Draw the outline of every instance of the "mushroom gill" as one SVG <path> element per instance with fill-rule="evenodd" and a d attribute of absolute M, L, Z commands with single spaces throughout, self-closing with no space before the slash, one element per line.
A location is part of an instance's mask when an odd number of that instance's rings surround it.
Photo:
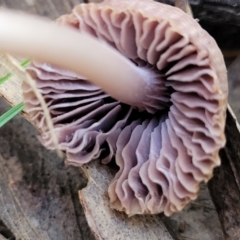
<path fill-rule="evenodd" d="M 60 17 L 56 22 L 89 34 L 117 50 L 136 65 L 139 70 L 146 74 L 146 78 L 151 80 L 149 84 L 148 99 L 137 108 L 116 100 L 97 86 L 92 84 L 91 80 L 67 70 L 45 63 L 33 61 L 28 71 L 36 82 L 37 86 L 43 95 L 50 112 L 58 139 L 60 149 L 66 153 L 67 163 L 77 166 L 87 163 L 95 159 L 101 159 L 105 165 L 114 159 L 119 169 L 108 190 L 111 206 L 130 215 L 139 214 L 154 214 L 162 212 L 166 215 L 170 215 L 183 209 L 186 204 L 197 197 L 199 189 L 199 183 L 211 179 L 213 168 L 221 164 L 218 153 L 225 143 L 224 129 L 227 100 L 227 83 L 226 70 L 222 56 L 214 40 L 200 26 L 196 21 L 179 9 L 149 0 L 106 0 L 99 4 L 81 4 L 75 7 L 71 14 Z M 46 126 L 45 118 L 39 103 L 32 90 L 27 84 L 23 85 L 25 108 L 33 122 L 42 130 L 41 141 L 47 147 L 52 149 L 53 145 L 50 134 Z M 132 92 L 137 96 L 139 92 Z"/>

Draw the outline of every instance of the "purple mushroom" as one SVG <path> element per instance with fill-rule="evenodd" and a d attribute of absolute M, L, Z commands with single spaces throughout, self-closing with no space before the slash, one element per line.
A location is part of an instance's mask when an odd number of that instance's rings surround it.
<path fill-rule="evenodd" d="M 57 25 L 67 26 L 70 30 L 78 31 L 75 42 L 64 41 L 65 48 L 56 32 L 56 39 L 49 39 L 57 50 L 46 57 L 40 50 L 32 55 L 39 61 L 33 61 L 27 70 L 35 81 L 46 102 L 50 112 L 59 143 L 59 148 L 66 153 L 67 163 L 77 167 L 99 158 L 105 165 L 114 159 L 119 169 L 108 189 L 111 205 L 115 209 L 125 212 L 129 215 L 140 214 L 154 214 L 162 212 L 168 216 L 183 209 L 186 204 L 197 198 L 200 182 L 210 180 L 214 167 L 220 166 L 219 151 L 225 144 L 224 126 L 227 103 L 227 84 L 226 69 L 222 55 L 214 40 L 196 21 L 179 9 L 149 0 L 107 0 L 99 4 L 81 4 L 75 7 L 71 14 L 62 16 L 56 21 Z M 38 100 L 30 87 L 25 84 L 23 85 L 25 108 L 30 118 L 42 132 L 41 141 L 49 149 L 55 148 L 48 130 L 43 112 Z M 94 53 L 99 60 L 99 65 L 93 64 L 88 60 L 88 55 L 78 55 L 71 49 L 85 48 L 78 41 L 81 37 L 81 33 L 87 33 L 102 43 L 103 48 L 112 48 L 118 51 L 110 51 L 114 55 L 109 55 L 107 51 L 99 49 Z M 88 45 L 88 52 L 96 51 L 96 47 L 91 48 L 91 40 Z M 78 67 L 86 60 L 86 64 L 78 72 Z M 72 54 L 72 62 L 65 60 Z M 30 49 L 28 55 L 36 50 Z"/>

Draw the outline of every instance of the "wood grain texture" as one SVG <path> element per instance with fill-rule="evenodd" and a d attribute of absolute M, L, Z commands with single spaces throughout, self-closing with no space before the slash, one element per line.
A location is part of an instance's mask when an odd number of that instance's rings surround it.
<path fill-rule="evenodd" d="M 6 199 L 0 205 L 6 209 L 6 202 L 10 199 L 7 208 L 8 215 L 0 215 L 8 227 L 14 232 L 15 236 L 25 239 L 29 239 L 27 235 L 23 235 L 28 228 L 27 234 L 38 234 L 39 239 L 93 239 L 93 237 L 84 224 L 84 219 L 82 210 L 77 198 L 77 192 L 86 182 L 78 169 L 72 170 L 67 170 L 59 159 L 57 160 L 51 155 L 47 154 L 39 158 L 35 156 L 36 139 L 34 136 L 32 142 L 30 139 L 19 147 L 13 144 L 10 152 L 14 152 L 14 154 L 6 154 L 4 151 L 9 147 L 3 147 L 0 151 L 0 161 L 2 168 L 0 183 L 3 182 L 3 187 Z M 128 218 L 126 215 L 118 213 L 110 209 L 107 194 L 106 196 L 107 185 L 112 178 L 113 173 L 107 166 L 103 166 L 96 162 L 87 165 L 85 169 L 88 173 L 89 178 L 88 187 L 78 193 L 89 225 L 92 229 L 97 239 L 162 239 L 168 239 L 221 240 L 223 237 L 214 207 L 211 202 L 207 191 L 204 187 L 199 199 L 191 204 L 181 213 L 170 218 L 166 218 L 162 216 Z M 53 19 L 64 13 L 68 13 L 74 5 L 78 4 L 81 1 L 75 0 L 27 0 L 23 1 L 11 0 L 0 0 L 0 3 L 8 7 L 19 9 L 32 13 L 36 13 Z M 0 94 L 12 104 L 18 103 L 21 99 L 20 90 L 20 82 L 14 75 L 9 81 L 0 87 Z M 27 225 L 17 225 L 20 218 L 14 217 L 17 214 L 11 210 L 20 206 L 27 218 L 22 222 Z M 0 132 L 0 137 L 5 136 L 10 143 L 14 140 L 8 135 L 15 134 L 9 127 L 4 127 Z M 19 136 L 27 136 L 29 133 L 22 133 L 20 125 L 16 125 L 14 129 Z M 14 178 L 16 171 L 24 171 L 24 174 L 16 174 L 16 176 L 23 176 L 17 179 Z M 20 235 L 18 228 L 22 229 L 25 226 Z M 16 165 L 18 170 L 11 168 Z M 0 67 L 0 72 L 5 70 Z M 35 233 L 30 233 L 32 228 Z M 30 151 L 30 155 L 24 153 Z M 54 213 L 58 213 L 58 219 Z M 38 197 L 31 197 L 36 194 Z M 12 185 L 8 183 L 16 183 Z M 10 195 L 11 191 L 14 195 Z M 18 204 L 14 203 L 18 200 Z M 71 236 L 72 229 L 74 231 Z"/>
<path fill-rule="evenodd" d="M 239 202 L 240 196 L 240 187 L 239 183 L 240 179 L 240 137 L 238 129 L 236 128 L 235 121 L 228 111 L 227 117 L 227 121 L 226 134 L 228 136 L 227 140 L 227 144 L 225 148 L 220 152 L 221 162 L 222 160 L 221 168 L 217 168 L 214 173 L 214 177 L 210 181 L 208 184 L 211 195 L 219 215 L 219 217 L 222 227 L 224 233 L 225 239 L 238 240 L 240 239 L 240 206 Z"/>
<path fill-rule="evenodd" d="M 239 92 L 240 94 L 240 76 L 239 72 L 240 68 L 240 53 L 239 55 L 236 59 L 228 68 L 228 78 L 230 94 L 229 95 L 229 103 L 231 106 L 238 120 L 239 122 L 240 120 L 240 106 L 239 101 L 240 97 Z"/>
<path fill-rule="evenodd" d="M 205 240 L 212 240 L 216 235 L 218 240 L 222 240 L 222 234 L 215 210 L 205 186 L 203 188 L 198 199 L 190 204 L 184 211 L 169 218 L 164 218 L 163 216 L 133 217 L 129 219 L 126 215 L 110 209 L 107 194 L 107 187 L 113 176 L 114 172 L 111 167 L 102 165 L 96 161 L 84 167 L 89 178 L 87 187 L 78 193 L 89 225 L 98 239 L 123 239 L 127 236 L 131 239 L 147 239 L 147 236 L 158 236 L 158 239 L 190 239 L 194 235 L 196 240 L 201 240 L 203 235 Z M 73 211 L 80 211 L 79 202 L 76 202 L 77 192 L 86 180 L 79 176 L 79 185 L 72 186 L 71 190 L 75 204 L 71 203 L 71 198 L 68 198 L 69 192 L 67 185 L 60 186 L 58 181 L 51 181 L 52 177 L 48 177 L 48 173 L 55 175 L 55 168 L 59 168 L 60 164 L 62 178 L 66 178 L 64 174 L 64 166 L 57 162 L 61 160 L 52 157 L 52 155 L 45 155 L 43 159 L 39 159 L 38 156 L 34 157 L 34 149 L 39 149 L 35 142 L 30 140 L 36 138 L 36 130 L 34 136 L 29 135 L 26 129 L 31 129 L 29 125 L 25 126 L 27 123 L 22 124 L 18 123 L 14 128 L 16 132 L 13 132 L 7 125 L 0 130 L 0 144 L 1 142 L 1 136 L 8 136 L 8 143 L 14 142 L 14 138 L 10 135 L 25 136 L 24 143 L 19 144 L 12 144 L 12 151 L 15 151 L 16 162 L 22 171 L 30 173 L 27 180 L 31 182 L 23 185 L 22 180 L 22 174 L 18 174 L 16 170 L 12 169 L 10 165 L 17 165 L 11 162 L 11 155 L 4 153 L 3 149 L 8 149 L 9 147 L 0 148 L 0 155 L 3 154 L 2 162 L 10 162 L 9 165 L 4 164 L 4 168 L 10 175 L 10 177 L 6 176 L 7 179 L 11 179 L 11 174 L 18 175 L 20 180 L 13 180 L 18 184 L 15 190 L 25 192 L 19 204 L 26 205 L 24 199 L 31 195 L 32 185 L 39 181 L 43 183 L 34 187 L 34 191 L 39 194 L 46 191 L 52 192 L 61 191 L 56 189 L 63 189 L 67 205 L 70 206 L 74 205 L 75 207 L 64 211 L 63 218 Z M 13 95 L 9 92 L 19 90 L 20 82 L 16 76 L 13 76 L 0 87 L 0 93 L 11 103 L 15 102 L 20 102 L 22 98 L 12 100 Z M 46 221 L 51 222 L 52 214 L 56 209 L 48 202 L 48 212 L 44 213 Z M 35 212 L 35 202 L 30 202 L 26 212 L 30 214 Z M 61 196 L 58 194 L 54 196 L 54 201 L 59 203 L 58 207 L 61 209 L 62 203 Z M 76 174 L 67 173 L 69 181 L 76 178 Z M 35 222 L 41 222 L 42 215 L 35 215 Z M 45 199 L 43 195 L 42 197 L 38 199 L 40 205 L 45 204 Z M 30 156 L 25 154 L 28 148 L 33 149 Z M 65 231 L 64 228 L 55 229 L 56 232 L 60 232 Z M 39 172 L 43 164 L 47 169 L 41 169 L 42 176 Z M 55 219 L 55 222 L 51 225 L 58 224 L 59 219 Z M 186 226 L 183 230 L 179 231 L 182 225 Z M 86 236 L 89 236 L 89 231 L 85 230 Z M 50 239 L 57 240 L 53 234 Z M 11 122 L 19 121 L 17 117 Z M 207 222 L 210 217 L 212 219 L 211 223 Z M 11 230 L 13 225 L 7 224 Z M 50 189 L 45 190 L 44 184 Z M 18 164 L 19 160 L 25 164 Z M 75 221 L 69 222 L 72 226 Z M 4 95 L 1 89 L 4 87 Z M 38 180 L 41 175 L 42 181 Z M 21 159 L 17 157 L 24 155 Z M 24 161 L 25 158 L 31 160 Z M 18 87 L 14 90 L 12 87 Z M 18 193 L 16 198 L 19 199 Z"/>
<path fill-rule="evenodd" d="M 227 23 L 231 22 L 232 25 L 236 25 L 240 26 L 240 20 L 238 16 L 239 15 L 240 7 L 240 1 L 236 0 L 189 0 L 189 2 L 193 11 L 194 16 L 200 20 L 200 21 L 204 19 L 209 22 L 214 23 Z M 160 0 L 160 2 L 161 2 L 173 5 L 174 1 L 175 0 Z M 222 16 L 224 15 L 225 17 Z"/>
<path fill-rule="evenodd" d="M 79 173 L 79 169 L 71 167 L 66 168 L 63 161 L 54 154 L 43 148 L 37 138 L 37 132 L 29 122 L 23 121 L 22 117 L 18 115 L 11 123 L 0 129 L 0 141 L 1 145 L 0 152 L 0 218 L 7 227 L 13 234 L 17 240 L 48 239 L 58 240 L 93 239 L 91 232 L 87 225 L 85 217 L 80 204 L 79 205 L 78 191 L 86 185 L 86 179 L 83 173 Z M 1 104 L 1 112 L 6 108 Z"/>
<path fill-rule="evenodd" d="M 85 167 L 88 177 L 88 186 L 79 192 L 80 200 L 83 206 L 87 220 L 95 235 L 96 239 L 121 239 L 158 240 L 158 239 L 165 240 L 174 240 L 162 222 L 159 216 L 154 215 L 136 216 L 128 218 L 125 213 L 121 213 L 111 209 L 109 205 L 109 199 L 107 195 L 107 189 L 111 180 L 112 180 L 114 176 L 113 172 L 108 166 L 104 166 L 98 162 L 92 162 Z"/>
<path fill-rule="evenodd" d="M 0 217 L 18 239 L 30 240 L 33 239 L 52 239 L 56 240 L 73 239 L 79 239 L 80 236 L 76 237 L 77 232 L 82 232 L 80 226 L 77 226 L 75 221 L 66 223 L 65 219 L 74 219 L 72 215 L 78 208 L 71 208 L 72 203 L 71 193 L 68 188 L 64 184 L 64 194 L 60 195 L 62 186 L 57 182 L 59 177 L 54 169 L 61 166 L 62 171 L 65 166 L 60 162 L 60 166 L 52 166 L 50 173 L 54 175 L 46 179 L 45 172 L 48 169 L 41 170 L 37 164 L 32 169 L 34 176 L 29 176 L 29 181 L 40 181 L 39 169 L 43 175 L 43 180 L 48 186 L 46 192 L 50 191 L 50 199 L 52 192 L 57 193 L 54 197 L 55 205 L 52 204 L 42 191 L 43 185 L 33 191 L 38 195 L 37 200 L 29 191 L 28 184 L 19 184 L 24 177 L 22 171 L 22 166 L 18 166 L 19 162 L 17 158 L 6 157 L 6 159 L 1 156 L 4 152 L 0 150 L 0 190 L 2 193 L 2 203 L 0 195 Z M 174 240 L 158 216 L 138 217 L 128 218 L 125 214 L 114 211 L 109 208 L 109 201 L 106 195 L 107 187 L 114 175 L 107 166 L 100 166 L 100 163 L 95 162 L 82 168 L 88 175 L 88 185 L 84 190 L 79 192 L 80 199 L 89 225 L 97 239 L 130 239 L 149 240 L 153 239 Z M 13 76 L 0 87 L 0 96 L 3 96 L 11 105 L 22 101 L 21 94 L 14 94 L 20 90 L 21 83 L 17 76 Z M 8 202 L 8 212 L 11 212 L 6 216 L 1 214 L 1 208 L 6 208 L 5 202 Z M 57 226 L 65 224 L 67 229 L 55 227 L 51 220 L 54 215 Z M 79 174 L 79 183 L 85 182 L 80 176 L 85 176 L 80 169 L 74 168 Z M 48 205 L 48 213 L 38 213 L 43 205 Z M 67 178 L 63 175 L 61 181 L 68 181 L 68 178 L 76 179 L 76 176 L 71 174 Z M 73 186 L 72 192 L 78 197 L 77 191 L 80 189 L 79 186 Z M 41 224 L 51 224 L 51 229 L 47 228 L 45 231 Z M 6 74 L 6 70 L 2 67 L 0 73 Z M 60 216 L 56 216 L 55 212 L 64 212 Z M 24 168 L 30 168 L 26 160 Z M 92 236 L 86 230 L 86 236 Z M 51 159 L 43 158 L 47 161 L 51 161 Z M 81 240 L 85 238 L 85 236 L 81 236 Z M 3 168 L 1 163 L 5 163 Z M 5 126 L 4 131 L 8 130 Z M 24 199 L 28 199 L 27 203 Z M 31 146 L 32 150 L 35 147 Z M 61 232 L 61 237 L 58 236 Z"/>

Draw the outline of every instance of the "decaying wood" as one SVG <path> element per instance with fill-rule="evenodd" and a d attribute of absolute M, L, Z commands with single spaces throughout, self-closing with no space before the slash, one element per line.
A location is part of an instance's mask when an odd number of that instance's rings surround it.
<path fill-rule="evenodd" d="M 240 240 L 240 135 L 235 123 L 235 120 L 228 110 L 227 115 L 227 124 L 225 132 L 227 137 L 227 143 L 225 148 L 220 151 L 220 155 L 222 163 L 220 168 L 217 168 L 214 172 L 214 176 L 208 184 L 211 196 L 216 207 L 225 237 L 227 239 L 236 240 Z"/>
<path fill-rule="evenodd" d="M 4 221 L 0 220 L 0 240 L 8 239 L 10 240 L 14 240 L 15 238 L 15 236 L 13 234 L 3 222 Z"/>
<path fill-rule="evenodd" d="M 239 204 L 240 194 L 240 172 L 239 174 L 240 166 L 240 127 L 236 117 L 230 105 L 228 105 L 226 121 L 225 134 L 227 139 L 226 146 L 220 152 L 221 164 L 221 168 L 215 169 L 213 178 L 208 184 L 211 196 L 216 207 L 222 227 L 225 239 L 229 239 L 236 240 L 240 238 L 240 208 Z M 239 80 L 239 76 L 240 56 L 238 56 L 236 60 L 230 65 L 228 73 L 228 78 L 235 78 L 235 79 L 232 79 L 230 87 L 232 87 L 234 80 L 237 87 L 239 81 L 236 82 L 236 78 Z M 175 0 L 175 5 L 180 8 L 185 12 L 193 16 L 191 10 L 188 0 Z M 232 98 L 231 95 L 231 90 L 230 93 L 230 98 Z M 238 100 L 233 102 L 238 103 Z M 238 69 L 235 69 L 237 65 Z"/>
<path fill-rule="evenodd" d="M 90 179 L 88 186 L 83 192 L 80 192 L 81 200 L 83 204 L 88 222 L 95 235 L 99 239 L 154 239 L 171 240 L 172 238 L 159 218 L 155 216 L 154 217 L 134 218 L 129 219 L 123 214 L 119 214 L 107 208 L 108 201 L 106 198 L 105 192 L 107 188 L 106 183 L 110 178 L 110 172 L 105 169 L 101 169 L 96 170 L 96 165 L 92 164 L 88 168 Z M 0 215 L 9 228 L 13 231 L 17 239 L 60 239 L 57 237 L 49 236 L 47 230 L 45 233 L 40 231 L 39 227 L 35 226 L 31 226 L 32 221 L 27 221 L 32 212 L 28 212 L 26 208 L 22 209 L 16 209 L 25 204 L 24 202 L 15 202 L 19 200 L 19 191 L 15 188 L 18 194 L 14 196 L 11 188 L 6 181 L 7 176 L 0 180 L 4 200 L 9 202 L 9 207 L 8 211 L 13 211 L 10 216 Z M 48 5 L 54 9 L 53 13 L 51 17 L 55 18 L 64 13 L 70 12 L 73 6 L 67 1 L 60 1 L 48 1 L 47 4 L 42 4 L 37 1 L 28 1 L 21 3 L 20 9 L 25 10 L 27 9 L 42 15 L 48 14 Z M 15 105 L 23 100 L 22 99 L 20 88 L 21 82 L 19 79 L 13 77 L 0 86 L 0 95 L 8 101 L 11 105 Z M 62 233 L 60 228 L 59 230 L 63 235 L 61 239 L 77 239 L 72 236 L 67 236 L 68 232 Z M 3 68 L 1 68 L 1 76 L 4 76 L 8 72 Z M 8 6 L 15 7 L 12 1 L 7 1 Z M 6 204 L 0 202 L 0 207 L 6 208 Z M 99 188 L 96 189 L 96 186 L 92 183 L 98 183 Z M 27 209 L 31 211 L 35 210 L 30 207 Z M 4 162 L 4 159 L 0 159 L 0 162 Z M 0 176 L 4 176 L 2 171 Z M 29 228 L 29 232 L 25 230 Z M 98 178 L 101 178 L 100 183 Z M 89 214 L 91 211 L 91 217 Z"/>
<path fill-rule="evenodd" d="M 225 131 L 227 138 L 226 147 L 220 151 L 221 167 L 215 169 L 213 178 L 208 182 L 209 191 L 215 206 L 218 213 L 225 239 L 232 240 L 240 240 L 240 141 L 239 124 L 233 112 L 228 110 L 227 113 L 227 119 Z"/>
<path fill-rule="evenodd" d="M 197 19 L 206 21 L 210 23 L 220 24 L 231 23 L 232 25 L 236 25 L 240 27 L 240 20 L 239 16 L 240 6 L 240 1 L 236 0 L 189 0 L 191 7 L 193 11 L 193 14 Z M 175 0 L 159 0 L 157 1 L 173 5 Z"/>
<path fill-rule="evenodd" d="M 88 177 L 88 186 L 81 191 L 79 193 L 80 200 L 84 209 L 86 217 L 90 226 L 95 234 L 96 239 L 134 239 L 155 240 L 159 239 L 164 240 L 168 240 L 173 239 L 162 222 L 159 216 L 138 216 L 129 218 L 123 213 L 110 209 L 108 196 L 106 191 L 110 182 L 114 176 L 112 171 L 108 166 L 104 166 L 98 162 L 92 162 L 85 167 Z"/>
<path fill-rule="evenodd" d="M 87 230 L 84 218 L 79 219 L 79 215 L 83 215 L 77 193 L 86 183 L 81 172 L 76 168 L 69 169 L 63 165 L 62 161 L 53 154 L 43 148 L 38 149 L 40 144 L 36 139 L 37 131 L 32 131 L 33 127 L 19 116 L 13 119 L 11 122 L 0 129 L 0 155 L 4 156 L 0 159 L 0 163 L 5 174 L 0 173 L 4 178 L 4 185 L 2 185 L 2 180 L 0 180 L 0 186 L 5 186 L 14 191 L 14 195 L 31 225 L 38 229 L 37 233 L 48 234 L 51 240 L 67 239 L 71 240 L 80 239 L 92 240 L 91 236 Z M 106 192 L 106 185 L 112 178 L 113 173 L 110 167 L 100 164 L 96 161 L 86 166 L 90 180 L 87 187 L 80 194 L 81 200 L 85 202 L 83 207 L 86 212 L 87 219 L 90 226 L 94 226 L 93 230 L 110 240 L 123 239 L 127 236 L 131 239 L 136 236 L 137 230 L 144 237 L 144 231 L 151 232 L 151 237 L 156 230 L 157 226 L 164 231 L 156 238 L 161 240 L 161 236 L 170 236 L 166 231 L 171 231 L 172 239 L 189 239 L 200 240 L 212 240 L 216 236 L 218 240 L 222 240 L 221 230 L 215 211 L 205 187 L 201 190 L 199 198 L 187 207 L 184 211 L 169 218 L 165 218 L 162 216 L 154 216 L 155 221 L 150 217 L 139 217 L 130 219 L 124 214 L 120 214 L 114 211 L 109 208 L 109 202 Z M 18 227 L 13 228 L 9 223 L 13 221 L 19 221 L 15 218 L 16 214 L 12 209 L 12 195 L 4 193 L 5 201 L 0 203 L 0 219 L 4 219 L 5 223 L 15 236 L 19 236 L 19 232 Z M 24 231 L 29 231 L 29 226 L 25 225 Z M 6 209 L 7 214 L 3 215 L 2 209 Z M 7 105 L 3 111 L 10 107 Z M 162 221 L 167 226 L 163 227 Z M 14 81 L 13 77 L 8 81 Z M 76 210 L 76 217 L 73 215 Z M 125 231 L 118 231 L 123 228 Z M 96 188 L 96 184 L 101 187 Z M 146 220 L 149 220 L 145 226 Z"/>
<path fill-rule="evenodd" d="M 69 232 L 58 225 L 62 226 L 61 218 L 65 219 L 69 217 L 71 220 L 68 224 L 76 229 L 74 234 L 78 234 L 78 228 L 84 224 L 78 226 L 74 220 L 73 211 L 79 211 L 80 205 L 76 199 L 78 190 L 83 187 L 83 179 L 82 174 L 75 169 L 74 174 L 68 171 L 68 168 L 64 168 L 59 159 L 53 159 L 52 154 L 47 153 L 39 159 L 35 152 L 39 143 L 30 134 L 30 126 L 25 123 L 21 122 L 16 118 L 11 123 L 19 122 L 14 128 L 14 133 L 10 127 L 10 123 L 0 129 L 0 142 L 1 144 L 0 153 L 3 157 L 0 160 L 0 165 L 5 174 L 0 173 L 5 178 L 0 183 L 1 188 L 5 186 L 6 192 L 14 189 L 14 195 L 30 223 L 38 229 L 38 234 L 43 234 L 41 231 L 42 227 L 51 224 L 51 229 L 43 227 L 51 240 L 59 240 L 58 234 L 62 235 L 64 239 Z M 111 240 L 118 239 L 148 239 L 147 236 L 151 239 L 189 239 L 200 240 L 204 235 L 204 240 L 213 240 L 216 236 L 218 240 L 223 240 L 220 227 L 214 207 L 211 202 L 207 191 L 204 185 L 200 193 L 200 197 L 188 206 L 184 211 L 169 218 L 158 216 L 137 217 L 129 218 L 124 214 L 111 210 L 109 206 L 109 200 L 107 194 L 107 186 L 113 177 L 114 171 L 108 166 L 103 165 L 96 161 L 84 166 L 89 178 L 88 187 L 79 192 L 80 199 L 89 225 L 92 229 L 97 239 L 107 239 Z M 4 193 L 5 201 L 0 203 L 0 217 L 16 236 L 23 236 L 19 235 L 18 224 L 15 228 L 10 224 L 13 220 L 18 222 L 15 211 L 10 210 L 15 206 L 10 204 L 6 206 L 6 202 L 10 203 L 15 201 L 13 195 Z M 20 86 L 19 79 L 14 76 L 0 87 L 0 94 L 11 92 L 12 86 Z M 11 144 L 14 158 L 11 155 L 4 152 L 9 147 L 2 143 L 1 138 L 6 137 Z M 80 232 L 85 232 L 86 236 L 82 234 L 80 239 L 91 239 L 88 232 L 80 228 Z M 18 137 L 24 139 L 20 147 L 14 143 Z M 1 215 L 2 212 L 1 207 L 7 209 L 9 215 Z M 53 218 L 55 212 L 60 212 L 61 214 L 57 219 Z M 68 239 L 78 239 L 73 235 L 68 235 Z M 12 99 L 5 95 L 5 99 L 13 103 Z M 71 203 L 71 198 L 75 198 L 75 204 Z M 71 180 L 76 183 L 68 186 Z M 25 225 L 25 230 L 29 229 L 29 225 Z M 17 104 L 21 99 L 15 99 Z M 47 209 L 41 209 L 44 205 Z M 24 134 L 22 129 L 26 129 Z M 26 184 L 24 179 L 28 179 Z M 43 213 L 39 213 L 40 208 Z M 38 196 L 32 197 L 32 194 Z M 63 174 L 66 170 L 67 174 Z M 66 192 L 62 195 L 62 191 Z"/>
<path fill-rule="evenodd" d="M 107 186 L 112 178 L 113 173 L 108 166 L 104 166 L 95 161 L 85 167 L 89 179 L 88 186 L 79 193 L 79 197 L 84 209 L 88 223 L 97 239 L 167 239 L 192 239 L 196 240 L 201 239 L 210 240 L 219 239 L 223 239 L 216 216 L 214 208 L 211 203 L 201 199 L 189 205 L 183 213 L 167 218 L 160 216 L 149 216 L 128 218 L 125 214 L 119 213 L 110 209 L 107 194 Z M 48 230 L 52 227 L 46 227 L 45 233 L 37 220 L 37 210 L 33 208 L 34 203 L 46 204 L 45 194 L 52 198 L 52 193 L 45 192 L 40 198 L 33 198 L 28 205 L 25 198 L 29 193 L 28 185 L 22 185 L 22 180 L 12 180 L 14 170 L 8 165 L 0 165 L 0 196 L 4 197 L 3 202 L 0 197 L 0 218 L 4 219 L 4 223 L 10 228 L 18 239 L 71 239 L 84 239 L 84 234 L 76 233 L 70 237 L 66 235 L 70 231 L 68 227 L 72 224 L 74 227 L 79 228 L 74 221 L 70 221 L 64 234 L 63 228 L 56 229 L 58 221 L 53 222 L 53 231 Z M 0 0 L 0 3 L 4 3 L 6 6 L 19 9 L 30 12 L 49 16 L 53 19 L 64 13 L 70 12 L 73 6 L 82 1 L 76 0 L 69 1 L 63 0 L 49 0 L 43 3 L 39 0 L 27 0 L 23 1 L 11 0 Z M 13 105 L 17 104 L 21 101 L 20 82 L 17 78 L 13 77 L 0 86 L 0 95 Z M 231 234 L 229 227 L 233 218 L 227 219 L 233 215 L 226 214 L 226 208 L 220 214 L 221 222 L 226 236 Z M 62 189 L 66 189 L 64 183 L 55 190 L 52 185 L 51 191 L 57 191 L 56 204 L 74 204 L 67 198 L 57 200 Z M 60 211 L 59 209 L 52 206 L 45 210 L 46 215 L 42 214 L 41 217 L 45 218 L 41 224 L 51 224 L 51 220 L 46 211 Z M 228 154 L 235 151 L 231 145 L 227 144 L 227 147 L 221 153 L 221 157 L 224 157 L 223 152 L 227 153 L 228 155 L 225 159 L 229 160 L 233 156 Z M 212 10 L 211 0 L 204 1 L 207 5 L 201 5 L 202 1 L 191 1 L 198 5 L 199 9 L 203 9 L 209 6 Z M 212 195 L 218 198 L 213 191 L 219 183 L 214 180 L 209 184 Z M 74 190 L 75 194 L 79 188 L 76 183 L 68 190 L 67 194 L 71 197 Z M 216 172 L 216 178 L 221 180 L 221 189 L 227 186 L 217 171 L 223 170 L 220 167 Z M 73 210 L 80 212 L 79 208 L 63 209 L 61 211 L 69 211 L 69 218 L 72 219 Z M 0 157 L 0 164 L 15 161 Z M 60 178 L 70 182 L 69 178 L 77 175 L 75 171 L 75 175 L 70 174 L 68 179 L 62 174 Z M 219 198 L 219 206 L 225 206 L 224 199 Z M 1 67 L 0 72 L 3 77 L 5 70 Z M 232 1 L 218 0 L 228 4 Z M 88 233 L 86 239 L 93 239 Z M 200 17 L 195 13 L 196 9 L 193 7 L 194 14 Z M 60 181 L 58 176 L 54 181 Z M 216 204 L 218 211 L 222 210 Z M 232 160 L 238 160 L 240 156 L 236 156 L 237 158 Z M 236 187 L 236 183 L 230 187 Z M 17 212 L 11 209 L 19 209 Z M 237 2 L 236 8 L 240 7 Z M 60 235 L 63 234 L 61 238 L 58 234 L 58 230 Z M 227 124 L 232 124 L 229 120 Z M 67 216 L 65 212 L 62 216 Z M 76 204 L 76 198 L 73 202 Z"/>
<path fill-rule="evenodd" d="M 105 168 L 96 162 L 83 167 L 89 179 L 88 186 L 84 190 L 79 193 L 80 200 L 83 205 L 88 223 L 94 234 L 97 239 L 154 239 L 171 240 L 173 239 L 162 222 L 159 216 L 135 217 L 129 218 L 124 214 L 117 213 L 109 208 L 109 201 L 106 196 L 107 186 L 113 177 L 113 173 L 105 166 Z M 15 187 L 16 195 L 12 188 L 6 185 L 13 180 L 6 182 L 7 176 L 5 178 L 0 164 L 0 174 L 3 179 L 0 179 L 3 195 L 5 199 L 11 199 L 12 203 L 8 211 L 13 211 L 10 218 L 9 218 L 2 214 L 4 221 L 19 239 L 52 239 L 47 234 L 40 231 L 38 227 L 33 227 L 28 220 L 29 215 L 28 210 L 34 211 L 34 209 L 30 208 L 21 209 L 21 206 L 27 204 L 23 202 L 19 203 L 19 199 L 23 199 L 19 195 L 19 191 Z M 11 94 L 12 89 L 14 93 L 20 90 L 21 80 L 15 76 L 14 76 L 2 85 L 0 85 L 0 96 L 2 96 L 11 104 L 15 104 L 21 102 L 22 100 L 21 94 Z M 0 207 L 1 205 L 4 209 L 6 205 L 0 202 Z M 13 173 L 9 172 L 10 176 L 14 179 Z M 0 156 L 0 163 L 5 161 Z M 25 234 L 26 229 L 30 230 Z M 12 197 L 7 194 L 13 194 Z M 3 211 L 0 210 L 0 216 Z M 25 113 L 24 117 L 28 117 Z M 44 197 L 41 201 L 45 201 Z M 19 220 L 23 218 L 23 222 Z M 22 228 L 22 231 L 17 230 Z M 6 73 L 4 68 L 4 74 Z M 66 237 L 61 239 L 67 239 Z"/>
<path fill-rule="evenodd" d="M 230 93 L 228 99 L 230 104 L 232 108 L 234 113 L 235 113 L 238 120 L 239 122 L 240 120 L 240 106 L 239 102 L 240 98 L 240 76 L 239 72 L 240 68 L 240 53 L 239 55 L 234 62 L 232 62 L 230 66 L 228 68 L 228 80 Z"/>
<path fill-rule="evenodd" d="M 41 147 L 35 136 L 36 132 L 31 130 L 31 126 L 26 120 L 24 124 L 18 116 L 11 124 L 0 129 L 0 143 L 1 141 L 0 156 L 0 229 L 5 225 L 5 230 L 0 232 L 6 239 L 17 240 L 44 240 L 65 240 L 67 239 L 72 240 L 79 239 L 90 240 L 94 238 L 87 225 L 78 197 L 78 190 L 82 188 L 86 183 L 86 179 L 83 178 L 83 174 L 79 174 L 79 170 L 75 168 L 66 168 L 62 162 L 53 154 Z M 19 136 L 24 136 L 24 142 L 18 141 Z"/>
<path fill-rule="evenodd" d="M 27 123 L 23 123 L 20 118 L 12 121 L 13 126 L 8 125 L 0 129 L 0 140 L 1 144 L 0 153 L 0 232 L 2 239 L 19 240 L 46 239 L 57 240 L 94 239 L 88 227 L 80 203 L 79 205 L 78 191 L 87 183 L 83 173 L 81 174 L 77 168 L 66 168 L 61 160 L 57 158 L 55 154 L 49 152 L 42 148 L 40 143 L 36 138 L 37 130 L 33 131 L 33 127 Z M 22 101 L 20 86 L 21 82 L 17 77 L 13 77 L 1 86 L 0 95 L 4 95 L 6 100 L 8 99 L 11 104 L 16 104 Z M 0 69 L 0 76 L 4 76 L 7 72 L 2 66 Z M 1 108 L 1 113 L 7 110 Z M 13 237 L 9 236 L 10 232 Z M 23 141 L 20 141 L 21 137 Z"/>

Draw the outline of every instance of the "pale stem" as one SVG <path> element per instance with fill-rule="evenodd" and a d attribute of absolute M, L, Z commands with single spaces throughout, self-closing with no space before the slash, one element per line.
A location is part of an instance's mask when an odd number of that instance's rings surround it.
<path fill-rule="evenodd" d="M 6 10 L 0 10 L 0 51 L 21 56 L 25 56 L 70 70 L 85 77 L 94 84 L 100 87 L 114 98 L 124 103 L 135 106 L 140 105 L 145 96 L 145 89 L 148 84 L 144 78 L 144 74 L 131 62 L 114 49 L 90 36 L 82 33 L 75 29 L 55 24 L 46 19 L 17 12 Z"/>

